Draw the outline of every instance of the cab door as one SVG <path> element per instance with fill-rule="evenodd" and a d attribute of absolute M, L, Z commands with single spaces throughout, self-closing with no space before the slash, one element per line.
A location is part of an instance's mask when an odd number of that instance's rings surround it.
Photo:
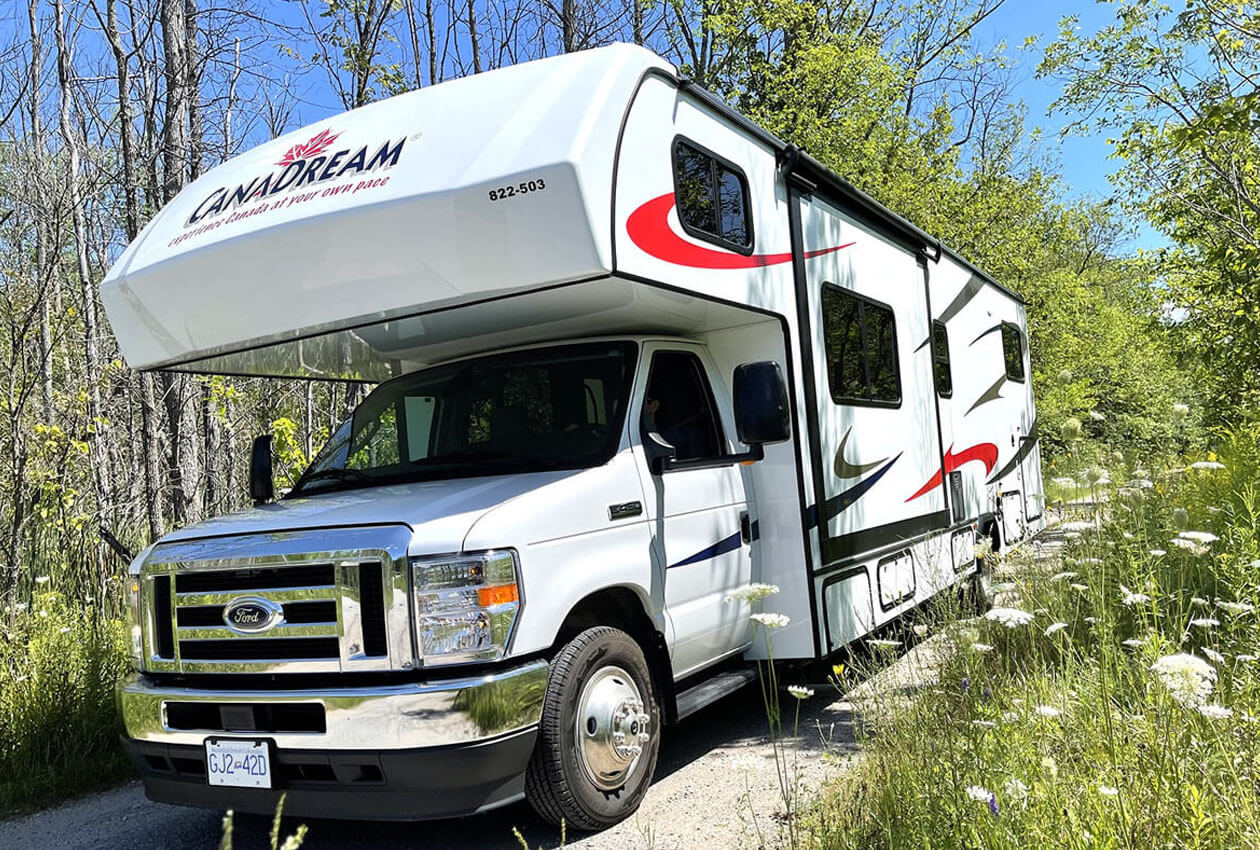
<path fill-rule="evenodd" d="M 748 605 L 724 601 L 728 593 L 750 581 L 752 522 L 749 516 L 743 473 L 727 436 L 734 426 L 726 412 L 731 409 L 724 385 L 714 380 L 702 348 L 679 344 L 647 343 L 644 350 L 644 366 L 638 398 L 636 443 L 643 452 L 647 513 L 653 533 L 653 558 L 663 582 L 665 611 L 673 627 L 672 665 L 676 678 L 749 644 Z M 655 452 L 643 445 L 662 441 L 673 448 L 672 463 L 655 468 L 647 461 Z"/>

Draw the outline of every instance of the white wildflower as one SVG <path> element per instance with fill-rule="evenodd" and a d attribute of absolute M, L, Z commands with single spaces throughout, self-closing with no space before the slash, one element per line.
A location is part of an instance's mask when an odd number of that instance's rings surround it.
<path fill-rule="evenodd" d="M 1114 787 L 1100 784 L 1097 789 L 1099 793 L 1104 796 L 1116 796 L 1120 792 Z"/>
<path fill-rule="evenodd" d="M 1225 656 L 1219 652 L 1208 647 L 1200 647 L 1202 654 L 1209 660 L 1217 664 L 1224 664 L 1226 660 Z"/>
<path fill-rule="evenodd" d="M 1159 658 L 1150 668 L 1173 699 L 1186 707 L 1196 707 L 1205 703 L 1212 690 L 1217 677 L 1216 669 L 1202 659 L 1187 653 L 1179 653 Z"/>
<path fill-rule="evenodd" d="M 1213 720 L 1226 719 L 1232 715 L 1232 711 L 1230 708 L 1213 704 L 1207 704 L 1198 707 L 1199 713 L 1208 718 Z"/>
<path fill-rule="evenodd" d="M 1089 589 L 1087 585 L 1080 583 L 1073 583 L 1069 585 L 1071 589 L 1078 592 L 1084 592 Z"/>
<path fill-rule="evenodd" d="M 1075 480 L 1069 477 L 1059 476 L 1051 479 L 1054 484 L 1064 487 L 1072 487 L 1076 486 Z"/>
<path fill-rule="evenodd" d="M 1150 597 L 1145 594 L 1132 591 L 1123 585 L 1120 585 L 1121 599 L 1122 603 L 1128 606 L 1144 603 L 1150 601 Z"/>
<path fill-rule="evenodd" d="M 1035 713 L 1040 716 L 1050 718 L 1054 718 L 1058 717 L 1062 714 L 1061 710 L 1055 707 L 1047 705 L 1038 705 L 1034 710 Z"/>
<path fill-rule="evenodd" d="M 1085 622 L 1092 625 L 1098 622 L 1097 618 L 1093 616 L 1088 616 L 1084 618 Z"/>
<path fill-rule="evenodd" d="M 1072 521 L 1060 524 L 1058 528 L 1065 532 L 1073 531 L 1078 532 L 1088 531 L 1095 528 L 1095 524 L 1090 521 Z"/>
<path fill-rule="evenodd" d="M 1096 410 L 1091 409 L 1088 414 L 1091 420 L 1096 421 L 1103 421 L 1106 419 L 1106 415 Z"/>
<path fill-rule="evenodd" d="M 899 647 L 901 646 L 901 642 L 896 640 L 886 639 L 870 639 L 865 642 L 872 647 L 889 649 Z"/>
<path fill-rule="evenodd" d="M 1204 470 L 1222 470 L 1226 468 L 1224 464 L 1214 461 L 1199 461 L 1190 464 L 1190 468 Z"/>
<path fill-rule="evenodd" d="M 814 690 L 805 686 L 795 685 L 788 685 L 787 690 L 792 696 L 799 700 L 803 700 L 808 699 L 814 696 Z"/>
<path fill-rule="evenodd" d="M 1182 415 L 1188 414 L 1190 409 L 1189 406 L 1183 403 L 1174 403 L 1171 408 L 1175 414 Z"/>
<path fill-rule="evenodd" d="M 992 651 L 995 646 L 983 643 L 977 642 L 971 644 L 970 648 L 975 652 L 984 653 Z"/>
<path fill-rule="evenodd" d="M 1140 648 L 1145 646 L 1146 642 L 1144 639 L 1131 638 L 1121 641 L 1121 645 L 1131 648 Z"/>
<path fill-rule="evenodd" d="M 1003 790 L 1008 797 L 1014 801 L 1022 803 L 1026 799 L 1029 789 L 1027 785 L 1018 779 L 1012 777 L 1005 782 L 1003 786 Z"/>
<path fill-rule="evenodd" d="M 1069 624 L 1064 622 L 1055 622 L 1048 626 L 1045 631 L 1045 636 L 1048 637 L 1064 629 L 1068 628 Z"/>
<path fill-rule="evenodd" d="M 919 637 L 925 637 L 929 632 L 929 627 L 925 624 L 917 624 L 912 627 L 912 632 Z"/>
<path fill-rule="evenodd" d="M 988 804 L 993 797 L 993 792 L 981 786 L 973 785 L 967 787 L 966 792 L 969 798 L 974 801 Z"/>
<path fill-rule="evenodd" d="M 1232 615 L 1238 615 L 1255 612 L 1255 606 L 1248 603 L 1217 600 L 1216 606 Z"/>
<path fill-rule="evenodd" d="M 786 615 L 774 613 L 755 613 L 750 615 L 750 619 L 762 625 L 768 629 L 775 629 L 785 627 L 789 624 L 790 618 Z"/>
<path fill-rule="evenodd" d="M 1208 607 L 1211 605 L 1210 601 L 1201 597 L 1195 596 L 1191 598 L 1191 604 L 1202 607 Z"/>
<path fill-rule="evenodd" d="M 1076 560 L 1077 564 L 1098 566 L 1103 564 L 1102 560 L 1098 558 L 1089 557 L 1087 558 L 1081 558 Z"/>
<path fill-rule="evenodd" d="M 41 585 L 48 583 L 50 581 L 50 577 L 46 575 L 42 576 L 39 576 L 34 579 L 35 583 Z"/>
<path fill-rule="evenodd" d="M 1157 557 L 1161 557 L 1167 554 L 1166 550 L 1160 549 L 1150 549 L 1149 552 L 1151 556 Z"/>
<path fill-rule="evenodd" d="M 1078 577 L 1078 573 L 1073 571 L 1064 571 L 1053 575 L 1050 579 L 1051 582 L 1058 582 Z"/>
<path fill-rule="evenodd" d="M 1208 617 L 1199 617 L 1190 620 L 1190 625 L 1203 628 L 1212 628 L 1220 625 L 1220 621 L 1214 618 Z"/>
<path fill-rule="evenodd" d="M 71 627 L 67 626 L 59 628 L 59 633 L 64 634 L 71 632 Z"/>
<path fill-rule="evenodd" d="M 1135 536 L 1131 532 L 1125 531 L 1122 534 L 1122 538 L 1126 540 L 1134 540 Z"/>
<path fill-rule="evenodd" d="M 1178 534 L 1179 538 L 1193 541 L 1204 544 L 1208 544 L 1218 541 L 1219 537 L 1211 532 L 1201 531 L 1183 531 Z"/>
<path fill-rule="evenodd" d="M 1145 478 L 1135 478 L 1128 482 L 1129 486 L 1139 489 L 1152 489 L 1154 485 L 1152 480 Z"/>
<path fill-rule="evenodd" d="M 998 725 L 993 721 L 976 719 L 971 721 L 972 725 L 983 728 L 994 728 Z"/>
<path fill-rule="evenodd" d="M 1200 544 L 1192 540 L 1183 538 L 1175 538 L 1170 541 L 1171 544 L 1191 553 L 1196 556 L 1202 556 L 1206 554 L 1210 551 L 1208 547 Z"/>
<path fill-rule="evenodd" d="M 1258 656 L 1251 654 L 1239 654 L 1234 657 L 1236 661 L 1244 663 L 1250 663 L 1257 660 Z"/>
<path fill-rule="evenodd" d="M 1014 722 L 1018 721 L 1022 718 L 1019 713 L 1014 711 L 1008 711 L 1003 713 L 1002 718 L 1003 722 Z"/>
<path fill-rule="evenodd" d="M 751 583 L 735 590 L 725 596 L 724 601 L 729 602 L 736 601 L 753 602 L 778 593 L 780 588 L 776 585 L 757 583 Z"/>
<path fill-rule="evenodd" d="M 1014 628 L 1028 624 L 1034 619 L 1034 615 L 1019 609 L 1004 607 L 996 607 L 985 613 L 985 619 L 999 623 L 1008 628 Z"/>

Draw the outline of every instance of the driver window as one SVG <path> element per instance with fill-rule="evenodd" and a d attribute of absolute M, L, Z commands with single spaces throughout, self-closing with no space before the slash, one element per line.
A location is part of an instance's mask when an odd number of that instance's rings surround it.
<path fill-rule="evenodd" d="M 646 432 L 654 432 L 676 448 L 676 460 L 690 460 L 723 457 L 725 445 L 708 381 L 698 357 L 690 352 L 663 352 L 654 354 L 643 406 L 643 427 Z"/>

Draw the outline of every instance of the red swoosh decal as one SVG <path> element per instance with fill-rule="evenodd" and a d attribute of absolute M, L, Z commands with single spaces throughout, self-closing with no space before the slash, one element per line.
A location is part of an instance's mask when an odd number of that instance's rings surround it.
<path fill-rule="evenodd" d="M 746 256 L 730 251 L 712 249 L 686 241 L 669 226 L 668 217 L 675 204 L 675 195 L 671 192 L 648 201 L 631 213 L 626 222 L 627 233 L 634 244 L 645 253 L 666 262 L 689 267 L 725 270 L 757 268 L 789 262 L 792 258 L 791 252 L 771 254 L 754 254 Z M 855 244 L 850 242 L 835 247 L 804 252 L 807 259 L 835 252 Z"/>
<path fill-rule="evenodd" d="M 947 451 L 944 458 L 944 475 L 955 471 L 967 462 L 980 461 L 984 464 L 986 477 L 996 465 L 999 451 L 994 443 L 981 443 L 963 450 L 955 455 L 952 450 L 952 445 Z M 914 501 L 942 484 L 943 473 L 939 471 L 918 491 L 905 501 Z"/>

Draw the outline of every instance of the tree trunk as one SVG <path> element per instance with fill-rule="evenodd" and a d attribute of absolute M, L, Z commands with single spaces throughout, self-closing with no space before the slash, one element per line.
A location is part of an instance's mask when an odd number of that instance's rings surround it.
<path fill-rule="evenodd" d="M 78 138 L 71 125 L 71 106 L 72 96 L 70 78 L 71 59 L 65 33 L 62 0 L 54 0 L 55 24 L 60 92 L 59 122 L 61 134 L 68 153 L 68 179 L 71 211 L 76 252 L 76 263 L 83 309 L 85 378 L 87 393 L 87 437 L 98 511 L 104 514 L 107 508 L 112 514 L 110 484 L 103 438 L 106 431 L 101 413 L 96 295 L 89 265 L 86 218 L 80 176 L 80 154 Z"/>
<path fill-rule="evenodd" d="M 477 27 L 477 22 L 475 6 L 475 0 L 467 0 L 467 8 L 470 46 L 472 53 L 474 74 L 480 73 L 482 69 L 481 64 L 480 51 Z"/>
<path fill-rule="evenodd" d="M 402 0 L 406 16 L 413 56 L 415 89 L 422 88 L 421 69 L 421 54 L 418 29 L 414 7 L 414 0 Z"/>

